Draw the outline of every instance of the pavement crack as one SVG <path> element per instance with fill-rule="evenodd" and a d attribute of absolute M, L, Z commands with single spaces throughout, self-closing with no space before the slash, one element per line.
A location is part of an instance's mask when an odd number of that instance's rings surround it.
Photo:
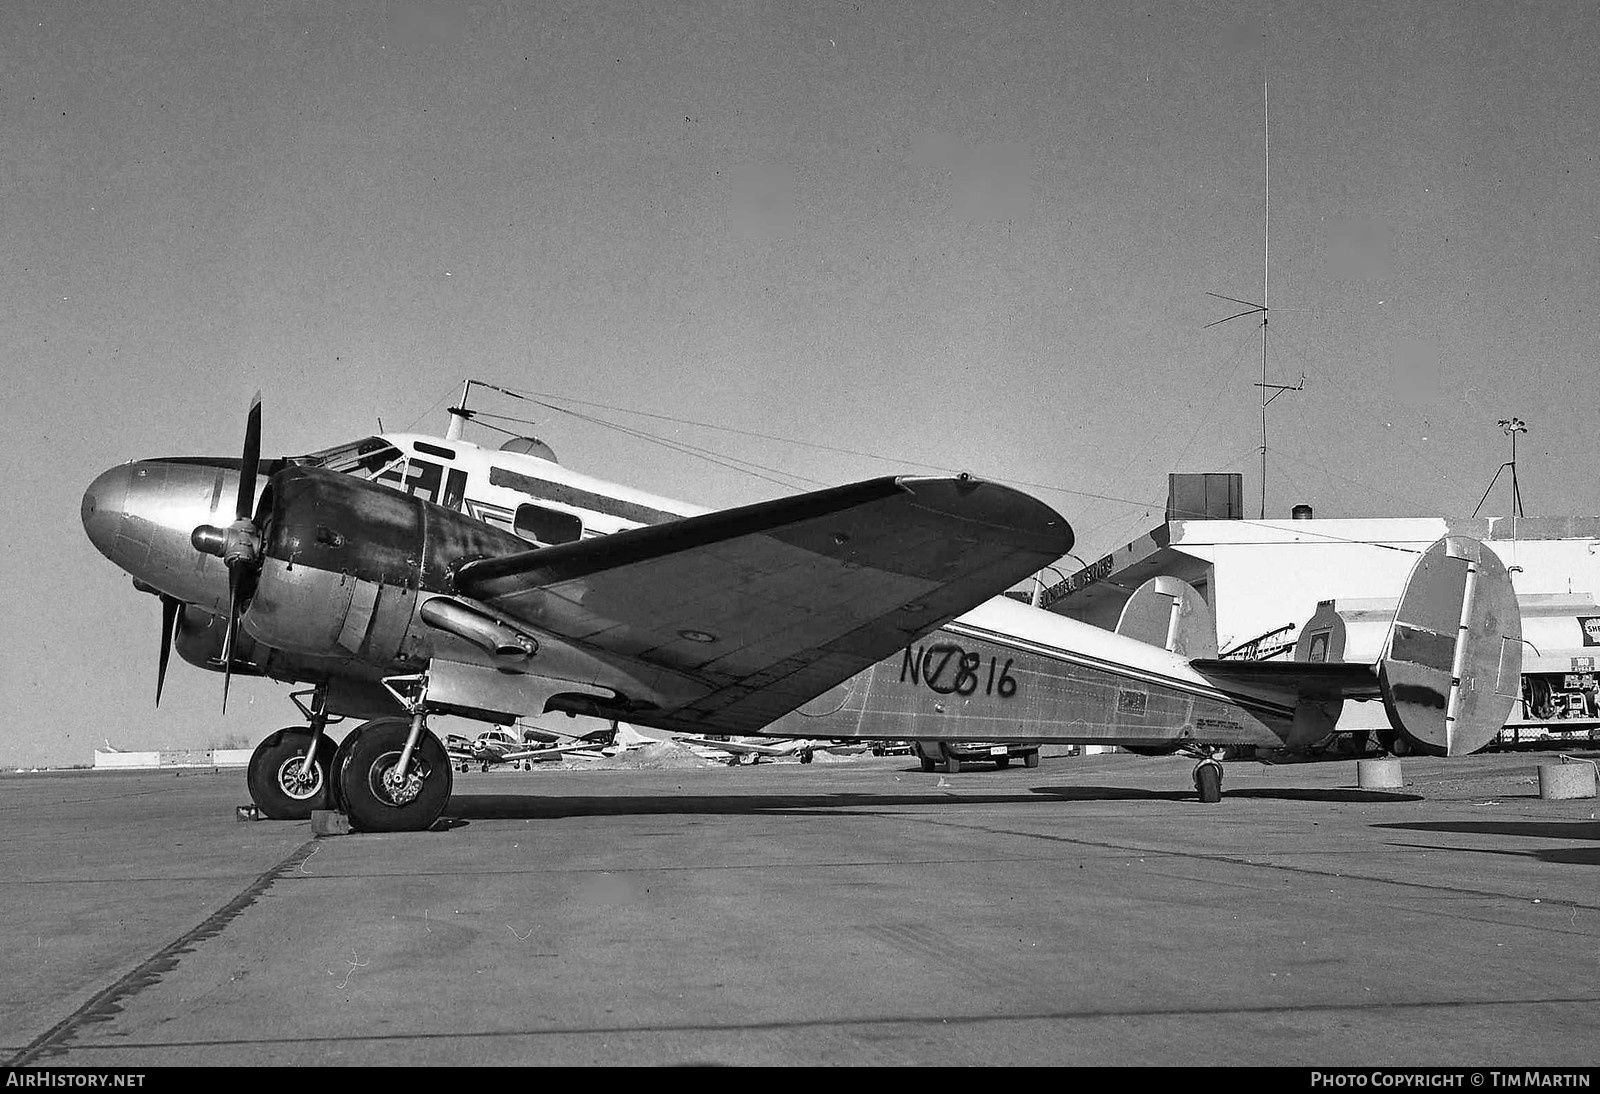
<path fill-rule="evenodd" d="M 23 1048 L 0 1066 L 15 1067 L 27 1066 L 64 1051 L 79 1030 L 93 1023 L 111 1020 L 123 1010 L 124 1001 L 161 980 L 164 975 L 175 967 L 182 956 L 200 943 L 221 933 L 231 921 L 253 904 L 282 876 L 295 869 L 317 849 L 317 839 L 303 844 L 274 866 L 258 876 L 238 894 L 196 926 L 165 946 L 114 982 L 96 993 L 80 1007 Z"/>

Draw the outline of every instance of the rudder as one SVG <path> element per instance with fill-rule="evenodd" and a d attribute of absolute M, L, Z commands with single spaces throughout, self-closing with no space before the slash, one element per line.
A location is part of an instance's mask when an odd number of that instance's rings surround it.
<path fill-rule="evenodd" d="M 1419 752 L 1448 756 L 1465 755 L 1485 747 L 1503 727 L 1520 692 L 1522 649 L 1520 613 L 1510 575 L 1496 554 L 1477 539 L 1447 535 L 1425 550 L 1408 577 L 1377 671 L 1390 724 Z"/>

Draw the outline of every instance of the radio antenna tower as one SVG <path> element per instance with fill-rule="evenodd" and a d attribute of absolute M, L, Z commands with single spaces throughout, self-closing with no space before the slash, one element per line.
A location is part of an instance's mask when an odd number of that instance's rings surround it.
<path fill-rule="evenodd" d="M 1265 520 L 1266 506 L 1268 438 L 1267 425 L 1267 406 L 1285 391 L 1298 391 L 1304 389 L 1305 373 L 1294 386 L 1268 382 L 1268 285 L 1270 269 L 1270 134 L 1267 97 L 1267 80 L 1264 75 L 1263 82 L 1264 194 L 1263 290 L 1260 304 L 1209 292 L 1205 295 L 1244 306 L 1245 310 L 1204 325 L 1203 329 L 1249 315 L 1261 315 L 1261 381 L 1254 385 L 1261 390 L 1261 484 L 1260 517 Z"/>
<path fill-rule="evenodd" d="M 1498 420 L 1498 425 L 1511 440 L 1511 459 L 1500 466 L 1472 515 L 1476 517 L 1501 474 L 1509 468 L 1514 516 L 1525 517 L 1516 472 L 1516 439 L 1518 433 L 1528 432 L 1527 424 L 1519 418 L 1511 417 Z"/>

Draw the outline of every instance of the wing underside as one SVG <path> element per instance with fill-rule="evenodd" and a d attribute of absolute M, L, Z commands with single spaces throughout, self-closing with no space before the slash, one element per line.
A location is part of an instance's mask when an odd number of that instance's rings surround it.
<path fill-rule="evenodd" d="M 536 551 L 470 562 L 455 577 L 458 590 L 504 615 L 597 652 L 692 682 L 693 698 L 634 719 L 665 728 L 718 733 L 751 732 L 881 660 L 933 628 L 994 596 L 1072 548 L 1069 524 L 1047 506 L 1011 488 L 963 477 L 879 479 Z"/>

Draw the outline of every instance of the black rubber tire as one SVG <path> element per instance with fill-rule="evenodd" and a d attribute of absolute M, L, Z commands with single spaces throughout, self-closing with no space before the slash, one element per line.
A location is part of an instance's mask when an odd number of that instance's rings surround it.
<path fill-rule="evenodd" d="M 933 772 L 936 768 L 936 762 L 925 756 L 919 756 L 920 765 L 923 772 Z"/>
<path fill-rule="evenodd" d="M 421 781 L 416 796 L 398 805 L 384 786 L 381 777 L 395 766 L 411 728 L 408 718 L 377 719 L 360 727 L 359 739 L 346 756 L 340 775 L 340 791 L 351 827 L 364 832 L 426 831 L 439 817 L 449 801 L 454 778 L 447 751 L 431 731 L 422 733 L 412 757 L 412 775 Z"/>
<path fill-rule="evenodd" d="M 296 726 L 282 729 L 270 735 L 256 747 L 247 767 L 247 783 L 251 797 L 262 814 L 274 820 L 307 820 L 314 810 L 332 808 L 332 773 L 335 742 L 325 736 L 319 742 L 314 762 L 318 777 L 309 791 L 290 791 L 290 780 L 299 770 L 312 736 L 310 727 Z"/>
<path fill-rule="evenodd" d="M 813 762 L 813 752 L 809 750 L 800 752 L 799 757 L 800 763 L 805 764 L 809 764 Z"/>
<path fill-rule="evenodd" d="M 1194 780 L 1200 803 L 1216 803 L 1220 801 L 1223 770 L 1220 764 L 1212 763 L 1205 763 L 1197 767 L 1194 774 Z"/>
<path fill-rule="evenodd" d="M 1040 759 L 1038 751 L 1035 751 L 1024 754 L 1023 761 L 1025 768 L 1033 769 L 1039 766 Z"/>
<path fill-rule="evenodd" d="M 348 813 L 342 791 L 342 774 L 351 750 L 369 723 L 363 723 L 347 734 L 333 754 L 331 769 L 330 807 L 342 813 Z"/>
<path fill-rule="evenodd" d="M 948 756 L 946 762 L 947 772 L 951 774 L 961 773 L 962 768 L 962 762 L 960 758 L 953 756 Z"/>
<path fill-rule="evenodd" d="M 1000 757 L 996 757 L 995 761 L 998 768 L 1002 769 L 1007 768 L 1010 764 L 1010 756 L 1002 756 Z"/>

